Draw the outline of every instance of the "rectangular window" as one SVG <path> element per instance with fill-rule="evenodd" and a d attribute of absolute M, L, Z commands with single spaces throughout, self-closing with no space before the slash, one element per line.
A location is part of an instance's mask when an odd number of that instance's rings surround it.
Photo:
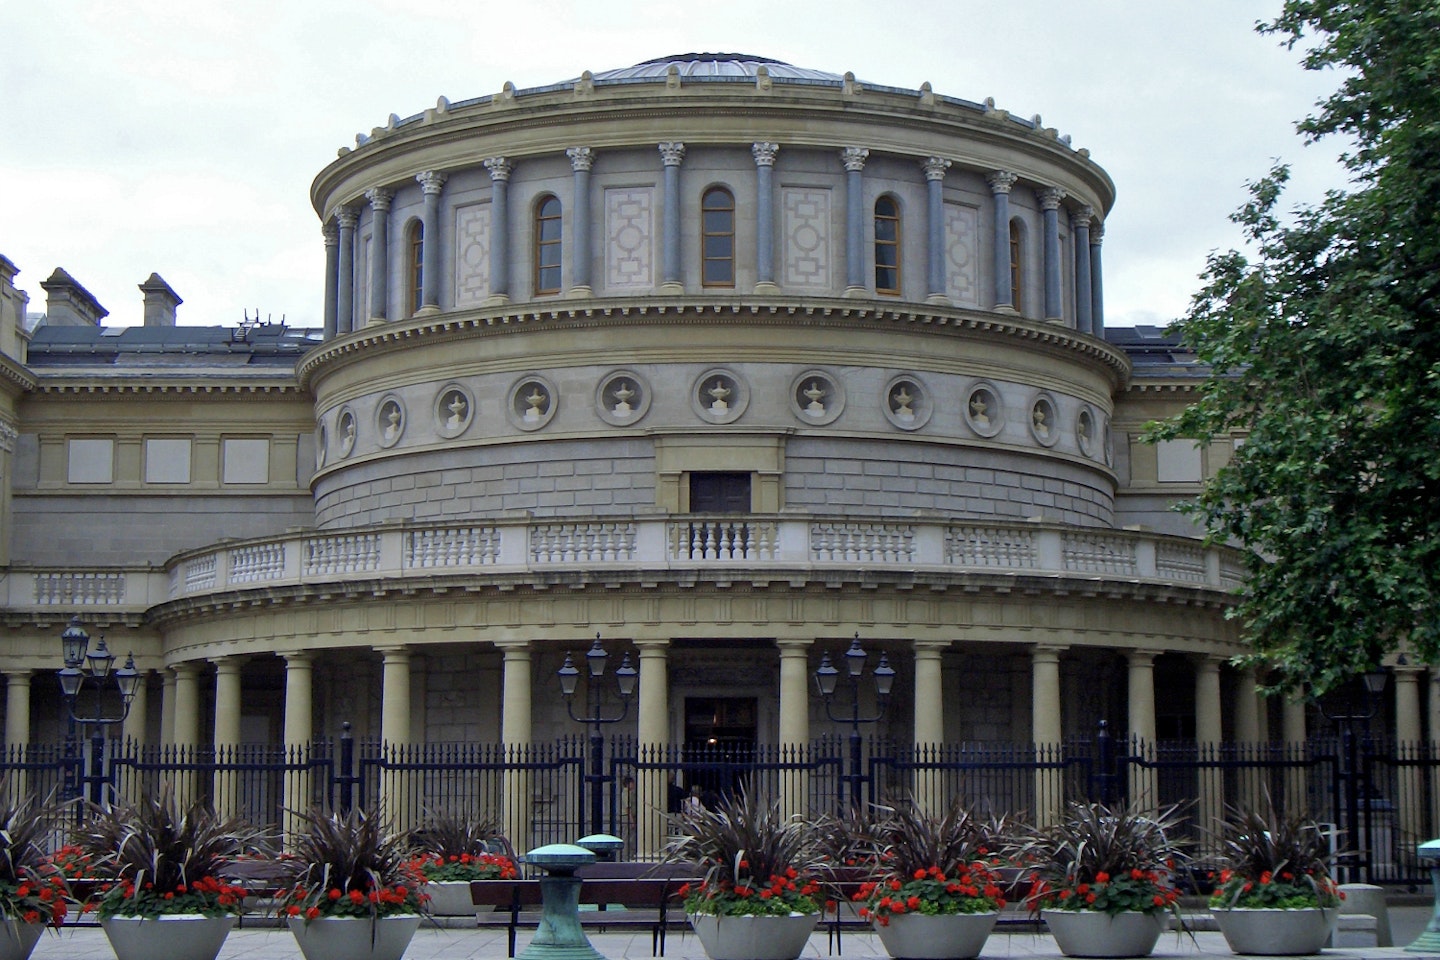
<path fill-rule="evenodd" d="M 187 438 L 146 438 L 145 443 L 145 482 L 155 484 L 185 484 L 191 482 L 191 440 Z"/>
<path fill-rule="evenodd" d="M 114 462 L 114 440 L 110 438 L 87 438 L 83 439 L 69 439 L 67 443 L 67 481 L 73 484 L 108 484 L 113 482 Z"/>
<path fill-rule="evenodd" d="M 690 487 L 690 513 L 749 513 L 751 509 L 751 474 L 738 472 L 694 472 L 689 475 Z"/>
<path fill-rule="evenodd" d="M 223 442 L 223 482 L 227 484 L 263 484 L 268 482 L 270 443 L 269 439 L 227 438 Z"/>

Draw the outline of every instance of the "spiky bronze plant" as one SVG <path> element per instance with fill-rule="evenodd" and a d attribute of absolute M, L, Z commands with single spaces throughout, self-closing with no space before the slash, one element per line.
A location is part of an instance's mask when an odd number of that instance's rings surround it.
<path fill-rule="evenodd" d="M 421 882 L 412 865 L 406 834 L 390 831 L 382 817 L 357 807 L 345 813 L 314 810 L 302 816 L 302 829 L 292 837 L 293 863 L 292 887 L 280 898 L 279 905 L 283 915 L 313 919 L 323 916 L 380 917 L 421 912 L 422 902 L 418 889 Z"/>
<path fill-rule="evenodd" d="M 686 911 L 726 915 L 785 914 L 793 912 L 817 912 L 820 888 L 816 875 L 824 862 L 813 831 L 801 818 L 782 815 L 778 802 L 765 801 L 744 790 L 722 800 L 714 808 L 672 817 L 673 834 L 664 852 L 668 861 L 699 863 L 705 872 L 701 887 L 686 890 Z"/>
<path fill-rule="evenodd" d="M 501 834 L 498 822 L 492 818 L 468 818 L 449 811 L 427 811 L 423 824 L 407 835 L 407 844 L 413 855 L 412 867 L 430 881 L 467 881 L 479 879 L 504 879 L 518 876 L 513 850 L 508 839 Z"/>
<path fill-rule="evenodd" d="M 857 871 L 872 872 L 882 842 L 881 837 L 886 821 L 892 813 L 891 808 L 873 804 L 854 804 L 843 807 L 838 814 L 826 814 L 813 822 L 812 828 L 819 853 L 830 871 L 842 878 Z"/>
<path fill-rule="evenodd" d="M 60 821 L 65 805 L 55 802 L 53 797 L 42 802 L 30 797 L 11 799 L 9 791 L 0 785 L 0 853 L 0 917 L 27 922 L 60 924 L 67 914 L 68 887 L 62 875 L 50 862 L 45 850 L 48 839 Z"/>
<path fill-rule="evenodd" d="M 1304 815 L 1279 815 L 1267 794 L 1264 808 L 1227 806 L 1227 816 L 1213 833 L 1219 845 L 1219 859 L 1222 865 L 1210 906 L 1218 908 L 1276 908 L 1289 909 L 1339 906 L 1339 893 L 1330 875 L 1331 855 L 1328 838 L 1314 819 Z"/>
<path fill-rule="evenodd" d="M 236 857 L 252 853 L 264 846 L 267 834 L 240 817 L 221 817 L 211 808 L 198 802 L 182 810 L 168 782 L 157 794 L 146 794 L 138 803 L 118 802 L 108 807 L 89 805 L 86 819 L 72 832 L 72 843 L 88 856 L 99 874 L 116 881 L 103 898 L 99 908 L 101 916 L 155 916 L 168 913 L 198 913 L 216 915 L 239 912 L 244 891 L 219 881 L 225 864 Z"/>

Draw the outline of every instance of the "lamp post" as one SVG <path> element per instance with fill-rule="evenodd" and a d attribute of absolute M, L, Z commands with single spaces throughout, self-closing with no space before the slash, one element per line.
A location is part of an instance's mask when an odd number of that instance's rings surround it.
<path fill-rule="evenodd" d="M 574 664 L 571 654 L 567 652 L 564 663 L 557 673 L 569 716 L 575 722 L 590 725 L 591 771 L 584 779 L 590 784 L 590 832 L 597 835 L 603 832 L 603 796 L 601 790 L 604 778 L 602 725 L 621 722 L 627 715 L 631 699 L 634 695 L 638 671 L 631 666 L 628 652 L 622 659 L 621 665 L 614 674 L 621 703 L 620 714 L 609 717 L 602 715 L 604 696 L 603 680 L 608 656 L 597 633 L 593 645 L 585 655 L 588 678 L 586 686 L 587 715 L 577 716 L 572 705 L 581 672 Z"/>
<path fill-rule="evenodd" d="M 90 730 L 89 772 L 81 779 L 88 785 L 87 798 L 96 805 L 102 802 L 105 778 L 103 761 L 106 730 L 112 725 L 123 722 L 128 715 L 141 678 L 130 655 L 122 668 L 114 669 L 115 656 L 109 650 L 102 635 L 94 649 L 90 649 L 90 638 L 81 625 L 79 617 L 75 615 L 61 635 L 62 655 L 65 666 L 57 672 L 62 694 L 70 720 Z M 119 715 L 107 715 L 104 709 L 105 690 L 112 682 L 120 694 L 121 706 Z M 81 693 L 88 684 L 93 690 L 89 709 L 78 708 Z"/>
<path fill-rule="evenodd" d="M 828 651 L 822 657 L 822 661 L 814 675 L 818 689 L 824 701 L 827 717 L 833 722 L 850 724 L 849 751 L 849 774 L 841 778 L 849 784 L 850 803 L 858 805 L 861 801 L 861 786 L 864 779 L 861 769 L 861 746 L 860 725 L 877 722 L 884 716 L 895 678 L 895 670 L 889 666 L 887 656 L 883 653 L 872 674 L 876 692 L 877 709 L 874 715 L 862 716 L 860 712 L 860 684 L 868 654 L 861 646 L 857 631 L 848 650 L 844 653 L 845 675 L 850 691 L 850 710 L 848 716 L 835 714 L 833 704 L 841 672 L 833 665 Z"/>
<path fill-rule="evenodd" d="M 1347 845 L 1353 845 L 1358 854 L 1361 837 L 1360 803 L 1369 801 L 1368 782 L 1363 795 L 1359 762 L 1359 746 L 1355 728 L 1358 724 L 1368 726 L 1368 721 L 1377 715 L 1388 675 L 1383 670 L 1368 671 L 1362 675 L 1363 693 L 1358 704 L 1353 692 L 1345 698 L 1345 707 L 1321 705 L 1321 712 L 1329 720 L 1340 725 L 1345 766 L 1346 794 L 1345 792 Z M 1360 861 L 1353 855 L 1345 869 L 1347 882 L 1360 881 Z M 1367 842 L 1373 842 L 1373 828 L 1367 836 Z M 1370 864 L 1370 851 L 1366 852 L 1364 863 Z"/>

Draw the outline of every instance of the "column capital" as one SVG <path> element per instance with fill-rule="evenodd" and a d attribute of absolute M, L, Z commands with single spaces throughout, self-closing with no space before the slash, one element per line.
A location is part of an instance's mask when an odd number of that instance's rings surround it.
<path fill-rule="evenodd" d="M 170 665 L 169 669 L 174 672 L 177 680 L 183 677 L 197 677 L 203 665 L 194 661 L 186 661 Z"/>
<path fill-rule="evenodd" d="M 338 245 L 338 225 L 333 217 L 332 219 L 324 224 L 322 228 L 322 235 L 325 247 L 333 247 Z"/>
<path fill-rule="evenodd" d="M 373 210 L 377 212 L 388 211 L 395 192 L 387 188 L 373 188 L 365 192 L 365 196 Z"/>
<path fill-rule="evenodd" d="M 1052 186 L 1038 189 L 1036 195 L 1042 210 L 1057 210 L 1066 193 L 1062 188 Z"/>
<path fill-rule="evenodd" d="M 1094 208 L 1088 205 L 1083 205 L 1074 210 L 1070 215 L 1070 223 L 1073 229 L 1089 228 L 1094 215 Z"/>
<path fill-rule="evenodd" d="M 943 180 L 952 162 L 947 159 L 936 156 L 931 156 L 922 161 L 920 165 L 928 182 Z"/>
<path fill-rule="evenodd" d="M 685 155 L 685 143 L 677 141 L 667 141 L 658 143 L 658 148 L 664 166 L 679 166 Z"/>
<path fill-rule="evenodd" d="M 1032 647 L 1031 652 L 1032 661 L 1058 663 L 1061 654 L 1069 650 L 1069 645 L 1051 644 L 1037 644 Z"/>
<path fill-rule="evenodd" d="M 1129 664 L 1133 666 L 1138 665 L 1153 666 L 1153 660 L 1164 651 L 1154 649 L 1140 648 L 1138 649 L 1131 649 L 1126 651 L 1126 657 Z"/>
<path fill-rule="evenodd" d="M 952 647 L 952 641 L 948 640 L 914 639 L 911 645 L 916 656 L 939 656 Z"/>
<path fill-rule="evenodd" d="M 416 175 L 415 180 L 422 185 L 424 195 L 439 195 L 447 178 L 447 173 L 439 171 L 426 171 Z"/>
<path fill-rule="evenodd" d="M 839 154 L 846 172 L 857 172 L 863 170 L 869 152 L 867 148 L 856 146 L 847 146 L 842 149 Z"/>
<path fill-rule="evenodd" d="M 1018 177 L 1015 173 L 997 169 L 986 176 L 986 180 L 990 187 L 993 194 L 1009 194 Z"/>
<path fill-rule="evenodd" d="M 531 652 L 531 641 L 524 639 L 501 639 L 491 641 L 493 645 L 504 653 L 507 659 L 513 654 L 522 654 L 528 657 Z"/>
<path fill-rule="evenodd" d="M 413 651 L 409 645 L 403 644 L 397 644 L 395 645 L 373 646 L 372 650 L 382 655 L 385 661 L 389 662 L 393 660 L 409 659 Z"/>
<path fill-rule="evenodd" d="M 1221 655 L 1205 654 L 1196 659 L 1195 666 L 1197 671 L 1210 672 L 1218 673 L 1222 666 L 1229 661 L 1229 658 Z"/>
<path fill-rule="evenodd" d="M 287 668 L 294 666 L 308 666 L 313 665 L 314 659 L 314 653 L 307 650 L 301 650 L 283 651 L 275 651 L 280 656 L 286 661 Z"/>
<path fill-rule="evenodd" d="M 251 658 L 246 655 L 236 654 L 216 657 L 211 660 L 218 674 L 224 672 L 228 673 L 240 671 L 245 663 Z"/>
<path fill-rule="evenodd" d="M 1104 221 L 1097 218 L 1092 221 L 1089 240 L 1091 246 L 1099 246 L 1103 240 L 1104 232 Z"/>
<path fill-rule="evenodd" d="M 595 154 L 592 148 L 587 146 L 578 146 L 567 148 L 565 152 L 571 163 L 572 171 L 590 171 L 594 164 Z"/>
<path fill-rule="evenodd" d="M 350 206 L 342 206 L 337 209 L 335 215 L 335 222 L 339 230 L 352 230 L 357 226 L 359 213 L 357 208 Z"/>
<path fill-rule="evenodd" d="M 752 146 L 752 155 L 757 166 L 773 166 L 780 147 L 778 143 L 770 142 L 754 142 Z"/>
<path fill-rule="evenodd" d="M 815 640 L 806 638 L 776 638 L 775 644 L 782 657 L 786 656 L 803 655 L 808 656 L 809 651 L 813 648 Z"/>
<path fill-rule="evenodd" d="M 484 159 L 483 163 L 488 172 L 492 182 L 508 182 L 513 169 L 511 162 L 505 156 L 498 156 Z"/>

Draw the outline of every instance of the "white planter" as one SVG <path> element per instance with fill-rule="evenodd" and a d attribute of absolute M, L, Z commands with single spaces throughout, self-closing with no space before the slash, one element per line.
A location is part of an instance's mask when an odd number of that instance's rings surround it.
<path fill-rule="evenodd" d="M 233 916 L 211 917 L 181 914 L 161 916 L 157 918 L 115 917 L 101 920 L 101 925 L 118 960 L 215 960 L 237 918 Z"/>
<path fill-rule="evenodd" d="M 421 892 L 429 896 L 429 911 L 432 916 L 443 917 L 473 916 L 482 909 L 473 905 L 469 881 L 431 881 L 421 886 Z"/>
<path fill-rule="evenodd" d="M 819 914 L 791 914 L 787 916 L 729 916 L 721 917 L 705 914 L 691 914 L 688 918 L 710 960 L 795 960 L 805 948 L 819 918 Z"/>
<path fill-rule="evenodd" d="M 964 960 L 978 956 L 998 919 L 998 912 L 932 916 L 911 913 L 890 917 L 884 926 L 876 922 L 875 929 L 888 954 L 897 960 Z"/>
<path fill-rule="evenodd" d="M 398 915 L 378 919 L 341 917 L 321 917 L 310 921 L 296 916 L 289 919 L 288 924 L 305 960 L 398 960 L 405 952 L 420 923 L 420 915 Z"/>
<path fill-rule="evenodd" d="M 1089 958 L 1126 958 L 1147 956 L 1152 952 L 1166 923 L 1167 914 L 1161 909 L 1151 913 L 1128 911 L 1113 915 L 1098 911 L 1043 910 L 1042 916 L 1059 949 L 1067 956 Z"/>
<path fill-rule="evenodd" d="M 1333 931 L 1339 916 L 1338 908 L 1318 909 L 1213 909 L 1213 914 L 1231 950 L 1236 953 L 1281 956 L 1305 955 L 1319 953 Z"/>
<path fill-rule="evenodd" d="M 0 921 L 0 960 L 27 960 L 44 930 L 45 925 L 41 923 L 29 923 L 12 919 Z"/>

